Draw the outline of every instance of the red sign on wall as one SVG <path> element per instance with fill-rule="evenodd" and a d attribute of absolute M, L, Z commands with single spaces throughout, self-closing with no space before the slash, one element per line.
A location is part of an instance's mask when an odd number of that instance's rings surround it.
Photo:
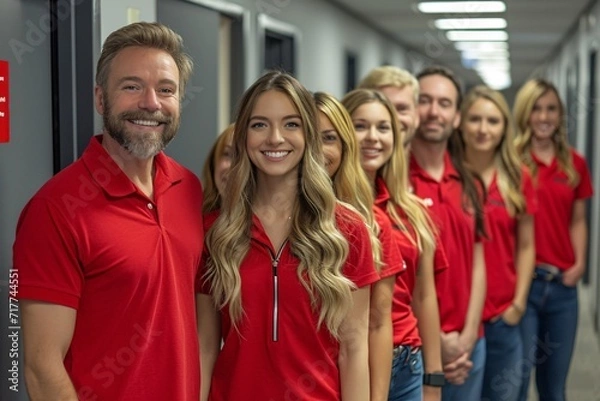
<path fill-rule="evenodd" d="M 8 61 L 0 60 L 0 143 L 4 143 L 9 142 L 10 136 L 9 102 L 9 66 Z"/>

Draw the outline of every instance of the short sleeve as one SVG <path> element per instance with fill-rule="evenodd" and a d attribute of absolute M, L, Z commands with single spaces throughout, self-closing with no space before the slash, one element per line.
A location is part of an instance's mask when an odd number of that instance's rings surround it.
<path fill-rule="evenodd" d="M 522 173 L 522 186 L 521 190 L 525 200 L 526 204 L 526 208 L 525 213 L 531 215 L 535 214 L 538 210 L 538 206 L 537 197 L 533 181 L 528 169 L 523 166 Z"/>
<path fill-rule="evenodd" d="M 354 283 L 359 288 L 369 285 L 379 280 L 379 276 L 375 269 L 373 259 L 373 254 L 367 226 L 357 214 L 342 206 L 338 206 L 336 213 L 336 217 L 338 228 L 348 243 L 348 254 L 343 269 L 343 274 Z"/>
<path fill-rule="evenodd" d="M 374 216 L 379 228 L 379 233 L 378 238 L 381 245 L 382 253 L 382 260 L 384 264 L 379 273 L 380 278 L 387 278 L 403 272 L 406 270 L 406 264 L 403 259 L 400 249 L 394 239 L 393 228 L 391 223 L 386 214 L 377 207 L 374 207 Z"/>
<path fill-rule="evenodd" d="M 43 198 L 33 198 L 26 206 L 21 215 L 17 226 L 15 242 L 13 248 L 13 265 L 19 272 L 19 287 L 18 298 L 23 299 L 32 299 L 66 306 L 77 309 L 84 284 L 84 273 L 80 267 L 77 243 L 73 227 L 68 224 L 68 220 L 47 200 Z"/>
<path fill-rule="evenodd" d="M 218 218 L 220 211 L 217 210 L 203 215 L 203 222 L 205 243 L 203 247 L 202 255 L 199 268 L 195 280 L 195 289 L 196 293 L 200 293 L 210 295 L 210 283 L 206 277 L 210 255 L 206 244 L 207 234 L 209 230 Z"/>
<path fill-rule="evenodd" d="M 586 162 L 584 158 L 578 154 L 574 152 L 573 155 L 574 166 L 579 176 L 579 181 L 575 189 L 575 199 L 586 199 L 593 196 L 593 189 L 590 175 L 588 167 Z"/>

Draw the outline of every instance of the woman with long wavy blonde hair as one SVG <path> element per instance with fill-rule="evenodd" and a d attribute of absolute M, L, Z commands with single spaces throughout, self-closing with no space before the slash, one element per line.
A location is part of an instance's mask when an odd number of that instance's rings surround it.
<path fill-rule="evenodd" d="M 533 183 L 526 167 L 521 163 L 513 144 L 515 127 L 510 110 L 502 94 L 486 86 L 481 85 L 474 88 L 467 94 L 461 105 L 460 140 L 468 167 L 477 172 L 486 188 L 484 207 L 487 220 L 486 229 L 494 240 L 483 242 L 486 268 L 487 286 L 483 315 L 486 344 L 486 358 L 482 391 L 482 397 L 491 401 L 518 400 L 521 382 L 515 379 L 498 386 L 496 377 L 501 377 L 504 372 L 513 370 L 522 358 L 522 344 L 518 325 L 525 310 L 535 260 L 533 215 L 537 207 Z"/>
<path fill-rule="evenodd" d="M 375 206 L 384 211 L 395 227 L 394 236 L 407 266 L 407 272 L 398 278 L 394 292 L 393 309 L 394 344 L 392 373 L 388 400 L 422 400 L 439 400 L 440 389 L 428 386 L 423 392 L 423 373 L 434 374 L 443 381 L 440 342 L 440 326 L 434 278 L 434 264 L 439 272 L 447 267 L 443 253 L 436 245 L 435 229 L 426 209 L 420 200 L 408 191 L 407 163 L 403 145 L 403 132 L 399 127 L 394 108 L 386 97 L 378 91 L 366 89 L 358 89 L 349 93 L 342 99 L 342 103 L 350 114 L 361 155 L 361 164 L 370 180 L 375 195 Z M 425 368 L 421 351 L 422 345 Z"/>
<path fill-rule="evenodd" d="M 381 279 L 371 286 L 371 308 L 369 326 L 369 359 L 371 394 L 370 400 L 387 400 L 390 383 L 393 349 L 392 302 L 395 283 L 399 274 L 404 272 L 405 266 L 399 249 L 394 240 L 392 224 L 386 214 L 374 207 L 373 190 L 360 163 L 358 148 L 351 119 L 342 104 L 331 95 L 318 91 L 314 96 L 319 113 L 319 127 L 322 137 L 326 168 L 333 182 L 333 187 L 337 197 L 360 211 L 371 228 L 374 259 Z"/>
<path fill-rule="evenodd" d="M 364 400 L 369 398 L 368 364 L 368 321 L 370 284 L 378 279 L 374 266 L 368 230 L 361 216 L 337 202 L 324 166 L 315 105 L 311 95 L 293 76 L 280 72 L 269 72 L 256 81 L 243 95 L 235 124 L 232 163 L 220 211 L 205 216 L 206 242 L 205 274 L 198 285 L 203 295 L 199 295 L 198 309 L 202 367 L 202 396 L 211 400 L 264 400 L 275 399 Z M 224 345 L 219 352 L 220 337 Z"/>
<path fill-rule="evenodd" d="M 513 111 L 517 125 L 517 135 L 515 142 L 519 155 L 532 172 L 537 188 L 538 209 L 534 223 L 535 239 L 535 268 L 527 303 L 527 309 L 520 325 L 523 342 L 524 356 L 530 359 L 537 347 L 534 338 L 549 339 L 558 346 L 553 351 L 523 365 L 520 401 L 527 399 L 531 367 L 536 366 L 536 381 L 540 399 L 564 400 L 566 381 L 576 333 L 578 304 L 577 284 L 585 271 L 587 245 L 586 201 L 593 193 L 589 171 L 584 158 L 568 145 L 565 123 L 565 110 L 555 87 L 549 82 L 542 79 L 532 79 L 524 84 L 517 94 Z"/>

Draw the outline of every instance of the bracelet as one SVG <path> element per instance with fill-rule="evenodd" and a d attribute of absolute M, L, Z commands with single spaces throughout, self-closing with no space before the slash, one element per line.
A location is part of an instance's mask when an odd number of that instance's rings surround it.
<path fill-rule="evenodd" d="M 520 306 L 513 302 L 512 305 L 519 313 L 524 314 L 525 310 Z"/>

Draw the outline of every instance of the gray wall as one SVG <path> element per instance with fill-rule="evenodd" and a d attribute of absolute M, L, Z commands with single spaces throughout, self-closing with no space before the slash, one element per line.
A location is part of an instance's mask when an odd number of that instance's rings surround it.
<path fill-rule="evenodd" d="M 49 14 L 47 1 L 22 0 L 2 0 L 0 4 L 0 59 L 10 61 L 10 87 L 11 141 L 7 144 L 0 144 L 0 312 L 1 375 L 0 399 L 14 401 L 27 400 L 22 373 L 22 360 L 19 365 L 20 377 L 18 394 L 8 390 L 7 372 L 12 361 L 9 357 L 10 344 L 8 340 L 8 325 L 7 284 L 8 272 L 12 265 L 12 244 L 14 240 L 14 232 L 18 216 L 27 201 L 52 174 L 52 142 L 50 41 L 48 21 Z M 18 352 L 22 357 L 22 347 Z"/>
<path fill-rule="evenodd" d="M 186 94 L 182 104 L 182 119 L 180 129 L 176 137 L 165 152 L 194 172 L 200 177 L 203 163 L 206 155 L 211 147 L 218 132 L 218 91 L 219 29 L 220 13 L 182 0 L 162 0 L 158 3 L 157 14 L 157 21 L 166 24 L 182 36 L 186 51 L 194 61 L 194 72 L 186 88 Z"/>

